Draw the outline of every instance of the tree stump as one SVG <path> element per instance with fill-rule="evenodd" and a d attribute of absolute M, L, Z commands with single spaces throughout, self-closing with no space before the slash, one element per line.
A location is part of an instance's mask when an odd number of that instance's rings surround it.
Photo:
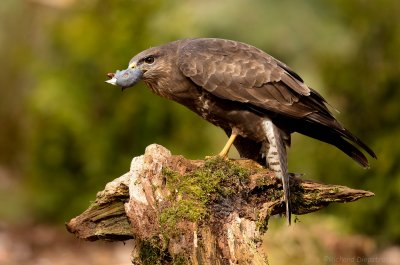
<path fill-rule="evenodd" d="M 154 144 L 146 147 L 145 154 L 134 158 L 131 163 L 130 171 L 106 185 L 105 189 L 97 194 L 95 202 L 83 213 L 66 224 L 68 230 L 79 238 L 92 241 L 96 240 L 121 241 L 133 239 L 134 243 L 131 258 L 133 264 L 267 264 L 267 254 L 261 251 L 261 235 L 266 231 L 269 218 L 274 215 L 284 214 L 285 208 L 281 181 L 269 170 L 250 160 L 227 160 L 217 157 L 201 160 L 189 160 L 181 156 L 173 156 L 167 148 Z M 292 213 L 299 215 L 319 210 L 332 202 L 348 202 L 375 195 L 371 192 L 335 185 L 326 185 L 293 177 L 290 181 Z"/>

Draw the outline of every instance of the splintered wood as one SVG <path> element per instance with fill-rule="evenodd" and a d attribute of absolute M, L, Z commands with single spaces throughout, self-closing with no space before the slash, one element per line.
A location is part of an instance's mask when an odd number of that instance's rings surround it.
<path fill-rule="evenodd" d="M 134 242 L 131 258 L 132 264 L 268 264 L 267 253 L 263 253 L 260 248 L 262 233 L 266 231 L 269 218 L 274 215 L 283 215 L 285 211 L 281 181 L 270 171 L 250 160 L 225 160 L 217 157 L 204 160 L 189 160 L 181 156 L 173 156 L 167 148 L 154 144 L 147 147 L 144 155 L 133 158 L 129 172 L 107 184 L 104 190 L 98 193 L 95 202 L 84 212 L 66 224 L 68 231 L 85 240 L 94 240 L 123 241 L 133 238 Z M 300 215 L 316 211 L 333 202 L 351 202 L 361 198 L 373 196 L 372 192 L 352 189 L 344 186 L 323 184 L 292 177 L 290 182 L 292 213 Z"/>

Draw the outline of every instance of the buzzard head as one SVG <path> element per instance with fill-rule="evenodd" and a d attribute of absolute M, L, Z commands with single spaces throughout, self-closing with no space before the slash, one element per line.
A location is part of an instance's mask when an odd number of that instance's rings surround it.
<path fill-rule="evenodd" d="M 140 53 L 135 56 L 130 60 L 129 65 L 127 69 L 121 71 L 117 70 L 116 73 L 109 73 L 108 76 L 110 79 L 105 82 L 122 87 L 122 89 L 134 86 L 136 84 L 141 80 L 142 80 L 148 84 L 156 83 L 164 77 L 167 77 L 168 72 L 171 67 L 167 50 L 157 47 L 151 48 Z"/>

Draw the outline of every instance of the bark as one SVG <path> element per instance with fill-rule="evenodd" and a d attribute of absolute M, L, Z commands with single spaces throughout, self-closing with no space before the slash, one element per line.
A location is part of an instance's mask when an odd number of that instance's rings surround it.
<path fill-rule="evenodd" d="M 106 185 L 105 189 L 97 194 L 96 201 L 84 212 L 67 223 L 67 229 L 79 238 L 93 241 L 98 239 L 116 241 L 135 239 L 131 257 L 132 264 L 268 264 L 267 255 L 260 250 L 261 236 L 266 230 L 269 218 L 274 215 L 284 214 L 285 208 L 281 181 L 275 177 L 273 173 L 250 160 L 224 160 L 220 158 L 211 158 L 204 160 L 189 160 L 181 156 L 172 156 L 170 151 L 159 145 L 154 144 L 147 147 L 144 155 L 133 158 L 129 172 Z M 293 176 L 290 181 L 292 212 L 297 215 L 306 214 L 320 209 L 333 202 L 351 202 L 361 198 L 373 196 L 372 192 L 352 189 L 344 186 L 330 185 L 304 180 Z"/>

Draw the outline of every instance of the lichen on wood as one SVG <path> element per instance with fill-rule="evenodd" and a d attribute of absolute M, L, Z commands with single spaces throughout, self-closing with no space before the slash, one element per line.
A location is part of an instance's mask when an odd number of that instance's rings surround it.
<path fill-rule="evenodd" d="M 83 239 L 92 240 L 100 239 L 113 241 L 134 239 L 134 247 L 131 259 L 133 264 L 267 264 L 267 255 L 260 250 L 261 236 L 268 226 L 268 220 L 273 215 L 285 214 L 281 181 L 270 171 L 249 160 L 227 160 L 217 157 L 201 160 L 189 160 L 181 156 L 172 156 L 170 151 L 159 145 L 151 145 L 146 148 L 145 155 L 133 158 L 129 173 L 107 184 L 105 190 L 97 194 L 96 201 L 83 213 L 70 221 L 67 225 L 68 230 Z M 351 189 L 347 187 L 335 185 L 327 185 L 292 177 L 290 181 L 291 187 L 292 214 L 306 214 L 320 209 L 333 202 L 349 202 L 365 197 L 374 196 L 371 192 Z"/>

